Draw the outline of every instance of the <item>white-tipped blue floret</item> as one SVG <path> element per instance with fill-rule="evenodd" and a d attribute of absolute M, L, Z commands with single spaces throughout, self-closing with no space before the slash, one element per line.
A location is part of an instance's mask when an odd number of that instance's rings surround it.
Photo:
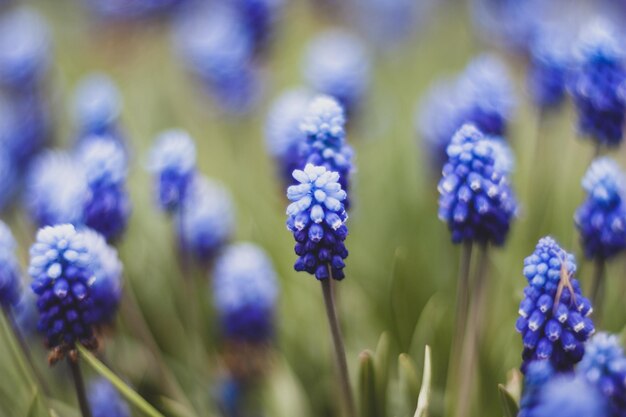
<path fill-rule="evenodd" d="M 167 170 L 171 170 L 178 173 L 187 173 L 195 169 L 196 159 L 196 148 L 194 143 L 188 133 L 182 130 L 175 129 L 166 131 L 157 136 L 156 142 L 151 151 L 148 166 L 153 173 L 159 173 Z"/>
<path fill-rule="evenodd" d="M 331 212 L 343 212 L 343 206 L 342 202 L 346 199 L 347 195 L 338 182 L 339 178 L 339 173 L 328 171 L 324 166 L 315 166 L 311 164 L 307 164 L 303 170 L 295 170 L 292 177 L 301 184 L 288 187 L 287 196 L 292 203 L 287 207 L 287 215 L 294 216 L 304 212 L 311 207 L 310 219 L 315 223 L 319 223 L 328 218 L 326 211 Z"/>
<path fill-rule="evenodd" d="M 285 92 L 278 97 L 274 102 L 268 114 L 265 125 L 265 142 L 268 153 L 274 157 L 282 157 L 295 146 L 305 141 L 305 133 L 300 129 L 300 125 L 308 108 L 311 97 L 311 93 L 304 89 L 293 89 Z"/>
<path fill-rule="evenodd" d="M 99 73 L 94 73 L 81 79 L 75 91 L 73 102 L 73 108 L 75 123 L 85 130 L 97 130 L 104 129 L 116 123 L 120 115 L 122 107 L 122 102 L 118 88 L 115 84 L 107 75 Z"/>
<path fill-rule="evenodd" d="M 613 25 L 606 19 L 598 18 L 593 20 L 585 26 L 581 32 L 575 51 L 576 57 L 584 62 L 592 61 L 597 59 L 614 61 L 624 59 L 625 51 L 619 40 L 623 38 Z"/>
<path fill-rule="evenodd" d="M 107 137 L 94 136 L 82 142 L 78 149 L 77 154 L 78 160 L 83 166 L 88 184 L 95 186 L 102 186 L 117 185 L 123 183 L 127 176 L 127 158 L 123 148 L 118 142 L 114 141 Z"/>
<path fill-rule="evenodd" d="M 585 190 L 592 198 L 600 203 L 609 203 L 617 198 L 621 198 L 624 194 L 625 178 L 620 166 L 612 159 L 608 157 L 602 157 L 594 160 L 583 177 L 581 184 Z"/>
<path fill-rule="evenodd" d="M 308 106 L 301 124 L 300 128 L 303 133 L 309 137 L 315 139 L 315 143 L 311 145 L 316 148 L 322 148 L 328 145 L 330 139 L 332 145 L 342 145 L 345 137 L 345 113 L 341 104 L 333 97 L 326 95 L 318 95 L 312 100 Z"/>

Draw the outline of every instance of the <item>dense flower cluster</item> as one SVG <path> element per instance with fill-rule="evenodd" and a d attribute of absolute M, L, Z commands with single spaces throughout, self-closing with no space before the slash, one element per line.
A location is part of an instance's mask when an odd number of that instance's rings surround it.
<path fill-rule="evenodd" d="M 73 111 L 75 122 L 78 128 L 78 139 L 82 140 L 93 135 L 98 135 L 98 137 L 106 136 L 117 140 L 121 140 L 121 133 L 118 125 L 122 107 L 120 93 L 112 80 L 107 75 L 97 73 L 86 76 L 79 82 L 74 95 Z"/>
<path fill-rule="evenodd" d="M 577 367 L 577 372 L 583 375 L 588 381 L 596 386 L 601 391 L 604 396 L 610 400 L 612 411 L 614 417 L 621 417 L 626 415 L 626 357 L 617 337 L 606 333 L 599 333 L 592 338 L 587 342 L 585 354 L 582 360 Z"/>
<path fill-rule="evenodd" d="M 296 241 L 295 251 L 299 258 L 293 267 L 298 271 L 306 271 L 320 280 L 332 278 L 339 280 L 344 278 L 344 260 L 349 254 L 343 243 L 349 232 L 344 222 L 348 219 L 343 204 L 347 195 L 339 183 L 340 175 L 336 172 L 329 171 L 325 167 L 307 164 L 303 170 L 294 170 L 293 175 L 298 184 L 289 187 L 287 191 L 287 197 L 292 202 L 287 209 L 288 218 L 287 223 L 288 228 L 293 234 Z"/>
<path fill-rule="evenodd" d="M 306 139 L 305 133 L 299 127 L 306 113 L 310 100 L 310 95 L 306 90 L 294 89 L 281 94 L 274 102 L 266 118 L 265 131 L 265 142 L 267 151 L 275 160 L 279 167 L 279 173 L 287 186 L 291 181 L 291 174 L 294 169 L 301 168 L 300 164 L 301 160 L 300 151 Z"/>
<path fill-rule="evenodd" d="M 262 249 L 251 243 L 239 243 L 226 248 L 216 261 L 213 277 L 213 291 L 214 303 L 219 314 L 222 330 L 226 338 L 234 340 L 254 343 L 268 341 L 273 335 L 275 305 L 278 292 L 276 275 L 270 259 Z"/>
<path fill-rule="evenodd" d="M 20 299 L 20 280 L 21 272 L 17 261 L 15 252 L 16 248 L 16 243 L 10 230 L 4 223 L 0 221 L 0 307 L 7 308 L 17 305 Z"/>
<path fill-rule="evenodd" d="M 321 34 L 312 41 L 308 48 L 303 65 L 304 76 L 311 87 L 316 92 L 334 97 L 351 113 L 358 105 L 364 97 L 369 84 L 369 58 L 365 48 L 357 38 L 350 34 L 339 30 L 332 30 Z"/>
<path fill-rule="evenodd" d="M 583 187 L 587 193 L 587 198 L 575 213 L 575 222 L 580 234 L 582 243 L 586 257 L 591 258 L 606 259 L 617 254 L 626 248 L 626 206 L 623 198 L 624 192 L 624 176 L 616 162 L 606 156 L 595 160 L 588 169 L 582 181 Z"/>
<path fill-rule="evenodd" d="M 571 62 L 570 49 L 567 44 L 567 41 L 562 34 L 549 32 L 537 35 L 531 45 L 530 53 L 530 66 L 528 76 L 528 86 L 530 94 L 536 106 L 543 110 L 557 107 L 562 103 L 565 97 L 566 89 L 566 78 L 571 66 Z"/>
<path fill-rule="evenodd" d="M 519 306 L 519 317 L 516 323 L 516 330 L 521 333 L 524 347 L 522 368 L 523 372 L 532 360 L 549 360 L 557 371 L 569 370 L 582 359 L 585 350 L 584 343 L 595 331 L 594 324 L 590 317 L 592 306 L 588 299 L 582 295 L 578 281 L 573 277 L 576 271 L 575 256 L 566 252 L 550 236 L 539 240 L 534 252 L 524 260 L 524 275 L 529 282 L 524 291 L 524 297 Z"/>
<path fill-rule="evenodd" d="M 200 175 L 196 174 L 192 181 L 184 202 L 176 218 L 176 225 L 181 247 L 184 251 L 189 251 L 200 261 L 209 262 L 217 252 L 230 238 L 234 234 L 235 222 L 234 208 L 231 195 L 223 185 Z"/>
<path fill-rule="evenodd" d="M 149 164 L 149 168 L 155 177 L 155 183 L 157 191 L 159 205 L 166 211 L 171 212 L 178 210 L 185 199 L 188 189 L 196 171 L 196 149 L 192 139 L 186 132 L 179 130 L 171 130 L 162 133 L 156 138 L 156 142 L 151 151 Z"/>
<path fill-rule="evenodd" d="M 439 218 L 447 224 L 452 236 L 453 242 L 473 241 L 498 245 L 503 244 L 509 231 L 510 224 L 517 211 L 517 204 L 512 192 L 507 178 L 510 168 L 509 163 L 505 160 L 500 161 L 504 149 L 493 146 L 493 139 L 488 139 L 473 125 L 464 125 L 454 136 L 447 150 L 449 159 L 443 169 L 443 175 L 438 186 L 439 194 Z"/>
<path fill-rule="evenodd" d="M 581 134 L 592 138 L 600 144 L 611 146 L 616 146 L 622 141 L 624 124 L 626 112 L 626 100 L 624 96 L 624 83 L 626 79 L 626 68 L 624 64 L 624 54 L 617 36 L 604 21 L 596 21 L 584 31 L 578 46 L 577 68 L 570 87 L 570 91 L 578 112 L 578 128 Z"/>
<path fill-rule="evenodd" d="M 129 407 L 119 394 L 114 386 L 107 380 L 103 378 L 100 378 L 93 381 L 89 384 L 88 395 L 89 404 L 93 417 L 131 417 L 131 413 Z"/>
<path fill-rule="evenodd" d="M 33 278 L 31 287 L 37 296 L 37 306 L 40 314 L 38 328 L 45 336 L 49 348 L 70 349 L 78 341 L 93 345 L 94 339 L 93 326 L 104 324 L 111 318 L 120 297 L 119 284 L 121 267 L 115 250 L 107 246 L 103 239 L 94 232 L 79 232 L 72 225 L 66 224 L 55 226 L 47 226 L 38 231 L 36 241 L 30 249 L 29 275 Z"/>

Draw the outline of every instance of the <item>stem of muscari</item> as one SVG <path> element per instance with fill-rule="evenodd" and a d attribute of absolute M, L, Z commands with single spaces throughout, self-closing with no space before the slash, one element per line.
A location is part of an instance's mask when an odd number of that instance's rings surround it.
<path fill-rule="evenodd" d="M 30 349 L 11 311 L 9 307 L 3 307 L 3 312 L 6 320 L 9 325 L 18 344 L 22 352 L 24 357 L 32 370 L 33 374 L 40 386 L 42 391 L 47 397 L 51 394 L 43 376 L 35 365 Z"/>
<path fill-rule="evenodd" d="M 92 415 L 87 399 L 85 390 L 85 386 L 80 367 L 78 351 L 77 350 L 75 359 L 68 355 L 67 361 L 71 371 L 74 382 L 77 397 L 82 416 L 83 417 L 92 417 Z"/>
<path fill-rule="evenodd" d="M 456 406 L 456 417 L 466 417 L 470 414 L 472 402 L 472 388 L 476 370 L 477 354 L 479 342 L 484 330 L 484 308 L 487 289 L 486 280 L 488 261 L 488 254 L 487 245 L 481 246 L 481 255 L 479 259 L 473 288 L 475 292 L 469 309 L 466 333 L 463 342 L 463 346 L 462 353 L 460 357 L 460 371 L 459 375 L 460 381 Z"/>
<path fill-rule="evenodd" d="M 347 417 L 355 417 L 355 406 L 348 371 L 344 344 L 337 316 L 333 288 L 331 284 L 332 275 L 329 272 L 329 278 L 321 280 L 322 290 L 333 342 L 339 377 L 340 386 L 343 394 L 342 396 Z"/>
<path fill-rule="evenodd" d="M 598 257 L 594 261 L 594 271 L 592 279 L 591 296 L 592 305 L 594 309 L 594 322 L 599 323 L 601 319 L 602 306 L 604 300 L 605 286 L 606 264 L 605 259 Z"/>

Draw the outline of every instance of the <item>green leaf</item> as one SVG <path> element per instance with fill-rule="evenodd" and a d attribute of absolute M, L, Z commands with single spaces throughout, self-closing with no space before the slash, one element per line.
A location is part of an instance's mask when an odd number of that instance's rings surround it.
<path fill-rule="evenodd" d="M 503 411 L 505 417 L 516 417 L 519 411 L 519 407 L 517 403 L 513 397 L 502 384 L 499 384 L 498 387 L 499 394 Z"/>
<path fill-rule="evenodd" d="M 430 348 L 427 344 L 425 347 L 424 367 L 423 371 L 422 382 L 418 398 L 417 407 L 415 412 L 414 417 L 427 417 L 430 398 L 431 384 L 431 375 L 432 371 L 431 366 L 431 352 Z"/>
<path fill-rule="evenodd" d="M 152 417 L 165 417 L 117 376 L 84 347 L 80 343 L 77 346 L 80 353 L 91 367 L 99 374 L 113 384 L 120 393 L 123 396 L 131 403 L 146 415 Z"/>
<path fill-rule="evenodd" d="M 174 400 L 167 397 L 161 397 L 161 402 L 164 408 L 168 411 L 170 416 L 175 417 L 192 417 L 195 415 L 189 411 L 185 406 Z"/>
<path fill-rule="evenodd" d="M 26 415 L 28 417 L 38 417 L 51 414 L 49 412 L 43 404 L 39 395 L 38 392 L 35 391 Z"/>
<path fill-rule="evenodd" d="M 376 392 L 376 378 L 374 361 L 372 352 L 368 351 L 363 351 L 359 356 L 359 401 L 361 414 L 361 417 L 376 417 L 378 406 Z"/>
<path fill-rule="evenodd" d="M 419 381 L 414 362 L 409 355 L 403 353 L 399 355 L 398 362 L 398 370 L 401 389 L 406 401 L 404 404 L 412 409 L 417 402 L 419 391 Z"/>
<path fill-rule="evenodd" d="M 381 334 L 374 356 L 374 365 L 375 379 L 376 397 L 378 408 L 378 415 L 387 415 L 385 408 L 387 401 L 387 393 L 389 381 L 389 360 L 390 340 L 389 333 L 385 332 Z"/>

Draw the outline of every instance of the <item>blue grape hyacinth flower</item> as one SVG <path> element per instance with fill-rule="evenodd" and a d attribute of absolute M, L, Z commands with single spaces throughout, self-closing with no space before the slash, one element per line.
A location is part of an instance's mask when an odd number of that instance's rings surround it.
<path fill-rule="evenodd" d="M 111 268 L 112 260 L 118 265 L 116 252 L 105 244 L 101 237 L 99 243 L 85 232 L 77 231 L 73 225 L 65 224 L 54 226 L 46 226 L 38 231 L 36 241 L 31 247 L 28 273 L 32 278 L 31 288 L 37 297 L 37 306 L 39 313 L 38 329 L 45 335 L 47 346 L 59 355 L 51 356 L 51 360 L 57 360 L 74 347 L 76 342 L 80 342 L 89 347 L 97 346 L 94 334 L 94 326 L 106 324 L 106 320 L 110 319 L 112 311 L 107 310 L 110 300 L 119 299 L 119 293 L 111 289 L 117 287 L 103 282 L 111 278 L 110 271 L 118 270 L 118 266 Z"/>
<path fill-rule="evenodd" d="M 234 206 L 231 195 L 223 185 L 200 175 L 196 175 L 192 182 L 186 199 L 176 218 L 176 228 L 180 242 L 180 248 L 184 251 L 188 251 L 195 256 L 197 260 L 205 263 L 211 261 L 216 254 L 228 241 L 234 233 L 235 225 L 235 219 Z"/>
<path fill-rule="evenodd" d="M 238 12 L 244 24 L 248 29 L 253 40 L 255 52 L 259 53 L 266 50 L 274 34 L 276 24 L 280 16 L 285 3 L 285 0 L 230 0 L 234 5 Z"/>
<path fill-rule="evenodd" d="M 218 312 L 223 333 L 226 338 L 232 340 L 252 343 L 267 342 L 272 338 L 274 326 L 274 313 L 278 294 L 276 274 L 271 261 L 267 254 L 259 247 L 251 243 L 239 243 L 227 247 L 220 255 L 216 261 L 213 277 L 213 293 L 214 303 Z"/>
<path fill-rule="evenodd" d="M 598 333 L 591 338 L 587 343 L 584 357 L 577 367 L 577 373 L 583 375 L 587 380 L 598 388 L 606 398 L 610 399 L 612 415 L 618 417 L 626 415 L 626 358 L 622 347 L 617 336 L 604 333 Z"/>
<path fill-rule="evenodd" d="M 580 233 L 581 240 L 585 255 L 588 259 L 599 259 L 604 260 L 616 255 L 626 248 L 626 205 L 624 201 L 624 190 L 625 182 L 624 175 L 616 162 L 606 156 L 593 161 L 582 180 L 583 187 L 587 193 L 587 198 L 577 210 L 574 217 L 576 225 Z"/>
<path fill-rule="evenodd" d="M 551 379 L 554 376 L 555 372 L 549 361 L 541 360 L 529 362 L 524 379 L 524 386 L 520 404 L 520 410 L 517 417 L 532 417 L 532 412 L 539 402 L 543 388 Z"/>
<path fill-rule="evenodd" d="M 93 417 L 131 417 L 131 413 L 127 404 L 122 398 L 115 387 L 107 380 L 102 377 L 90 382 L 87 395 L 90 409 Z"/>
<path fill-rule="evenodd" d="M 564 102 L 566 91 L 566 79 L 572 65 L 572 59 L 568 42 L 563 33 L 544 32 L 536 36 L 531 45 L 530 52 L 530 66 L 528 74 L 528 87 L 531 98 L 537 107 L 543 111 L 557 107 Z"/>
<path fill-rule="evenodd" d="M 265 144 L 268 152 L 279 166 L 279 172 L 286 186 L 292 182 L 291 172 L 295 169 L 301 168 L 301 161 L 300 150 L 306 140 L 306 134 L 299 128 L 309 106 L 311 97 L 310 93 L 303 89 L 292 89 L 281 94 L 273 103 L 267 116 L 265 124 Z"/>
<path fill-rule="evenodd" d="M 104 74 L 99 73 L 95 73 L 87 76 L 80 80 L 75 90 L 73 102 L 73 111 L 74 119 L 79 131 L 79 141 L 90 135 L 109 135 L 117 140 L 121 139 L 118 125 L 122 107 L 122 102 L 119 90 L 111 78 Z"/>
<path fill-rule="evenodd" d="M 178 210 L 185 199 L 189 186 L 196 173 L 196 150 L 194 142 L 188 134 L 181 130 L 169 130 L 158 135 L 151 151 L 148 167 L 154 176 L 158 202 L 162 209 L 170 213 Z"/>
<path fill-rule="evenodd" d="M 303 73 L 310 87 L 316 92 L 334 97 L 345 107 L 348 113 L 352 113 L 356 109 L 363 99 L 369 86 L 370 78 L 370 66 L 369 57 L 365 48 L 358 38 L 351 34 L 340 30 L 329 30 L 317 36 L 308 47 L 303 64 Z"/>
<path fill-rule="evenodd" d="M 524 348 L 522 356 L 523 360 L 521 370 L 525 371 L 529 363 L 536 360 L 549 360 L 556 371 L 569 371 L 581 360 L 585 352 L 585 343 L 596 330 L 590 316 L 592 309 L 590 301 L 582 295 L 579 283 L 574 277 L 576 270 L 575 257 L 560 247 L 555 240 L 550 237 L 540 239 L 533 254 L 525 259 L 523 273 L 529 283 L 524 292 L 524 297 L 519 306 L 519 317 L 516 323 L 516 330 L 521 333 Z"/>
<path fill-rule="evenodd" d="M 26 207 L 32 219 L 40 226 L 68 223 L 78 225 L 83 223 L 84 199 L 88 192 L 88 188 L 83 167 L 70 155 L 61 151 L 47 151 L 36 158 L 31 165 L 26 182 L 26 189 L 24 197 Z"/>
<path fill-rule="evenodd" d="M 326 167 L 307 164 L 303 170 L 294 170 L 293 175 L 298 184 L 290 186 L 287 191 L 287 197 L 292 202 L 287 209 L 287 227 L 293 234 L 296 241 L 295 249 L 298 259 L 294 265 L 295 271 L 305 271 L 314 275 L 319 280 L 332 278 L 338 280 L 345 278 L 343 270 L 345 266 L 344 259 L 349 255 L 344 243 L 349 231 L 345 224 L 347 217 L 343 202 L 347 196 L 339 181 L 340 173 L 329 171 Z"/>
<path fill-rule="evenodd" d="M 21 293 L 21 274 L 20 269 L 15 252 L 17 244 L 10 230 L 6 224 L 0 221 L 0 307 L 5 309 L 13 307 L 17 305 L 20 299 Z"/>
<path fill-rule="evenodd" d="M 626 108 L 624 85 L 626 78 L 626 69 L 624 65 L 624 52 L 617 36 L 605 21 L 595 21 L 584 30 L 578 45 L 576 69 L 572 78 L 569 90 L 573 98 L 578 114 L 578 129 L 583 136 L 591 138 L 600 145 L 615 146 L 622 142 Z"/>
<path fill-rule="evenodd" d="M 493 145 L 494 140 L 486 137 L 473 125 L 464 125 L 454 136 L 447 150 L 449 159 L 443 169 L 443 175 L 438 186 L 439 194 L 439 218 L 448 224 L 453 243 L 460 243 L 465 241 L 476 242 L 483 244 L 491 243 L 497 245 L 502 245 L 507 237 L 511 222 L 517 211 L 517 203 L 508 181 L 510 163 L 503 159 L 503 149 Z"/>
<path fill-rule="evenodd" d="M 84 141 L 78 150 L 78 159 L 83 166 L 88 186 L 88 192 L 84 204 L 84 224 L 100 233 L 108 240 L 116 239 L 124 232 L 131 211 L 129 197 L 125 185 L 127 174 L 127 160 L 123 147 L 117 142 L 106 138 L 96 137 Z"/>

